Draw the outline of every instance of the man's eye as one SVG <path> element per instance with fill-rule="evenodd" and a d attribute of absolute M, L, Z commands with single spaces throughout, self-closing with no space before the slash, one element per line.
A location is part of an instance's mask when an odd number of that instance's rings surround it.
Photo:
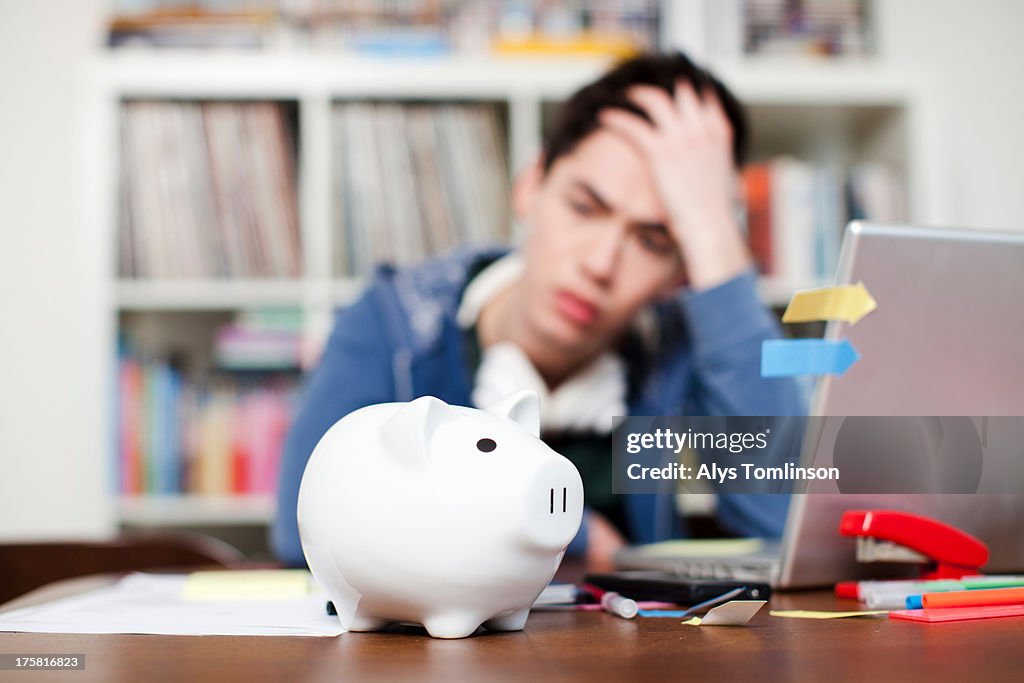
<path fill-rule="evenodd" d="M 595 207 L 591 204 L 583 202 L 570 200 L 570 205 L 574 212 L 581 216 L 590 216 L 597 212 L 596 211 Z"/>
<path fill-rule="evenodd" d="M 660 255 L 671 253 L 674 248 L 673 241 L 660 231 L 648 230 L 641 230 L 637 236 L 641 246 L 647 250 Z"/>

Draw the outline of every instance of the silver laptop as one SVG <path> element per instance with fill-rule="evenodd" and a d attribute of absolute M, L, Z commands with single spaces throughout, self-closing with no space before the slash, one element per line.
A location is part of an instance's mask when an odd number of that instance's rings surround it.
<path fill-rule="evenodd" d="M 840 377 L 826 376 L 817 383 L 810 414 L 829 416 L 1024 416 L 1024 234 L 882 225 L 854 221 L 847 226 L 838 266 L 836 284 L 864 282 L 879 307 L 853 326 L 831 321 L 826 328 L 826 339 L 849 338 L 861 358 Z M 757 552 L 731 557 L 695 557 L 661 556 L 639 547 L 626 549 L 615 558 L 621 568 L 661 569 L 678 575 L 764 581 L 778 588 L 825 586 L 842 580 L 905 574 L 910 567 L 857 563 L 854 540 L 838 534 L 840 515 L 848 509 L 900 509 L 930 516 L 975 534 L 989 545 L 990 558 L 984 572 L 1024 570 L 1024 433 L 1014 434 L 1022 420 L 997 421 L 1003 431 L 986 433 L 986 467 L 1019 484 L 1021 493 L 924 495 L 920 494 L 840 494 L 834 482 L 816 482 L 813 492 L 793 495 L 781 544 L 767 541 Z M 800 460 L 817 464 L 835 448 L 836 433 L 827 427 L 805 436 Z"/>

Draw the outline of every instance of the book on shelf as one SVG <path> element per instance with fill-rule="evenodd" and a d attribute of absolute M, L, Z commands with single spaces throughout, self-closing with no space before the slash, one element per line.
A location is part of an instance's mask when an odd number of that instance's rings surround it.
<path fill-rule="evenodd" d="M 870 34 L 868 29 L 866 0 L 746 0 L 744 4 L 744 49 L 747 54 L 788 54 L 834 56 L 862 56 L 870 51 Z"/>
<path fill-rule="evenodd" d="M 364 0 L 188 0 L 119 0 L 108 26 L 108 45 L 112 47 L 145 46 L 159 48 L 266 48 L 338 50 L 373 56 L 433 57 L 455 54 L 581 54 L 622 55 L 658 45 L 660 6 L 659 0 L 580 0 L 570 3 L 527 0 L 397 0 L 383 3 Z"/>
<path fill-rule="evenodd" d="M 189 47 L 260 48 L 270 44 L 278 17 L 276 0 L 115 0 L 113 14 L 108 22 L 107 41 L 108 46 L 117 48 L 143 46 L 150 47 Z"/>
<path fill-rule="evenodd" d="M 849 179 L 846 187 L 847 199 L 851 219 L 867 219 L 885 222 L 893 222 L 905 220 L 907 214 L 905 189 L 901 174 L 896 169 L 884 164 L 864 163 L 853 166 L 849 172 Z"/>
<path fill-rule="evenodd" d="M 120 403 L 118 437 L 119 489 L 123 495 L 169 494 L 188 493 L 207 495 L 271 494 L 275 491 L 280 454 L 292 411 L 294 388 L 283 383 L 263 386 L 223 378 L 212 382 L 192 383 L 164 361 L 122 358 L 119 364 Z"/>
<path fill-rule="evenodd" d="M 766 56 L 828 57 L 863 57 L 873 53 L 873 36 L 870 12 L 870 0 L 704 0 L 705 14 L 703 18 L 709 55 L 719 59 Z"/>
<path fill-rule="evenodd" d="M 299 232 L 294 148 L 283 105 L 271 102 L 223 102 L 127 101 L 121 108 L 122 151 L 121 216 L 119 223 L 119 267 L 122 278 L 293 278 L 301 273 L 301 242 Z"/>
<path fill-rule="evenodd" d="M 227 370 L 255 372 L 280 371 L 294 371 L 302 368 L 303 342 L 301 313 L 293 309 L 264 309 L 239 312 L 234 321 L 218 327 L 214 337 L 213 358 L 216 367 Z"/>
<path fill-rule="evenodd" d="M 283 440 L 291 420 L 297 388 L 297 343 L 281 344 L 289 331 L 284 328 L 254 328 L 241 320 L 218 332 L 216 359 L 234 369 L 243 369 L 249 372 L 215 370 L 198 375 L 184 372 L 165 358 L 140 355 L 123 348 L 118 362 L 116 447 L 119 492 L 124 495 L 176 494 L 225 495 L 272 494 L 275 490 Z M 274 345 L 266 342 L 268 331 L 274 334 Z M 238 340 L 247 336 L 251 339 L 248 346 Z M 228 333 L 233 338 L 228 343 L 223 339 Z"/>
<path fill-rule="evenodd" d="M 573 3 L 529 2 L 502 2 L 492 44 L 493 51 L 500 55 L 538 55 L 545 56 L 606 55 L 624 58 L 636 52 L 657 48 L 660 27 L 660 3 L 654 0 L 605 0 Z"/>
<path fill-rule="evenodd" d="M 459 244 L 504 243 L 509 239 L 508 181 L 506 145 L 498 108 L 488 104 L 441 104 L 437 105 L 351 102 L 336 105 L 333 116 L 336 271 L 346 275 L 367 275 L 377 263 L 412 264 Z"/>
<path fill-rule="evenodd" d="M 848 220 L 867 219 L 883 222 L 898 222 L 906 219 L 905 190 L 901 172 L 883 163 L 861 163 L 844 169 L 834 164 L 816 164 L 788 157 L 781 157 L 768 161 L 749 164 L 743 170 L 742 178 L 745 200 L 745 218 L 748 243 L 756 266 L 763 275 L 780 279 L 798 286 L 830 279 L 834 276 L 842 234 Z"/>

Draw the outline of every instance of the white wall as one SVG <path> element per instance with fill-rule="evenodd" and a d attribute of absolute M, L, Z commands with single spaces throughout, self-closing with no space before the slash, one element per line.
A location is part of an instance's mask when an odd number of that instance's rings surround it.
<path fill-rule="evenodd" d="M 0 538 L 97 535 L 112 529 L 107 496 L 109 471 L 93 464 L 110 458 L 94 452 L 108 426 L 99 423 L 97 406 L 110 396 L 93 364 L 105 342 L 97 314 L 96 268 L 82 244 L 74 194 L 89 189 L 78 175 L 81 116 L 80 69 L 100 40 L 103 0 L 0 0 L 0 283 L 3 293 L 0 336 Z M 883 56 L 895 64 L 933 68 L 947 81 L 952 153 L 953 209 L 946 222 L 997 228 L 1024 229 L 1020 197 L 1024 181 L 1024 93 L 1017 83 L 1024 60 L 1024 43 L 1017 34 L 1024 21 L 1024 2 L 1014 0 L 877 0 Z"/>
<path fill-rule="evenodd" d="M 0 538 L 98 535 L 109 529 L 105 491 L 107 471 L 98 471 L 94 463 L 107 461 L 95 455 L 99 425 L 88 414 L 105 395 L 97 395 L 90 372 L 95 355 L 96 323 L 92 314 L 94 287 L 84 279 L 88 269 L 76 257 L 76 222 L 74 197 L 79 160 L 77 71 L 94 49 L 100 28 L 99 0 L 0 0 L 0 285 L 3 295 L 0 316 Z"/>
<path fill-rule="evenodd" d="M 1024 191 L 1024 94 L 1020 74 L 1024 64 L 1024 43 L 1019 35 L 1024 22 L 1024 2 L 1014 0 L 874 0 L 880 24 L 880 48 L 883 58 L 893 64 L 933 69 L 943 85 L 952 160 L 951 181 L 953 214 L 945 222 L 983 228 L 1024 230 L 1024 210 L 1019 199 Z"/>

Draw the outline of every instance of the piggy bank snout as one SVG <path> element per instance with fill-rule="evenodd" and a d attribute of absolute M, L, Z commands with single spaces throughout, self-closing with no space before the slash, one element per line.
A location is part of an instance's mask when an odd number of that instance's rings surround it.
<path fill-rule="evenodd" d="M 539 468 L 532 480 L 526 502 L 526 528 L 522 530 L 528 544 L 545 549 L 558 550 L 566 546 L 575 536 L 581 523 L 584 502 L 582 481 L 576 468 L 567 460 L 558 456 Z"/>

